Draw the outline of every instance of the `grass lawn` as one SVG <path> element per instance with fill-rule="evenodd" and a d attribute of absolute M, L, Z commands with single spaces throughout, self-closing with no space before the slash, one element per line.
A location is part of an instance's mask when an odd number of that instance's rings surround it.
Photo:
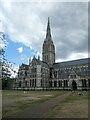
<path fill-rule="evenodd" d="M 73 93 L 61 104 L 60 104 L 53 109 L 53 110 L 48 113 L 47 117 L 50 118 L 88 118 L 88 92 L 83 91 L 83 93 L 82 91 L 83 95 L 78 95 L 78 93 L 76 90 L 75 92 L 71 92 Z"/>
<path fill-rule="evenodd" d="M 21 110 L 32 106 L 36 104 L 38 104 L 45 101 L 57 96 L 64 94 L 66 91 L 25 91 L 27 92 L 21 91 L 7 90 L 3 90 L 2 93 L 2 102 L 3 100 L 2 105 L 2 113 L 3 117 L 8 117 L 6 116 L 10 115 L 15 112 Z"/>

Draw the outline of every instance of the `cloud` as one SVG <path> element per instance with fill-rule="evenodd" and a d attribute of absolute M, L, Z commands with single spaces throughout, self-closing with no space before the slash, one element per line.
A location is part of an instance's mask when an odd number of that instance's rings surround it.
<path fill-rule="evenodd" d="M 88 54 L 90 53 L 86 52 L 88 53 L 83 53 L 83 56 L 82 53 L 75 53 L 77 54 L 73 53 L 75 54 L 72 53 L 69 57 L 70 58 L 64 59 L 57 59 L 56 62 L 61 62 L 66 61 L 75 60 L 79 58 L 88 58 Z"/>
<path fill-rule="evenodd" d="M 18 73 L 19 66 L 13 66 L 13 69 L 12 67 L 13 70 L 9 69 L 11 74 L 11 78 L 13 78 L 17 77 L 17 73 Z"/>
<path fill-rule="evenodd" d="M 39 55 L 40 59 L 42 59 L 42 54 L 41 53 L 37 51 L 36 57 L 38 58 Z"/>
<path fill-rule="evenodd" d="M 8 34 L 12 40 L 13 41 L 19 43 L 23 43 L 24 45 L 33 49 L 41 54 L 43 41 L 44 41 L 46 32 L 47 20 L 48 16 L 50 17 L 51 27 L 52 37 L 55 45 L 56 51 L 56 60 L 66 60 L 70 58 L 71 59 L 75 58 L 74 55 L 79 57 L 75 57 L 77 58 L 82 58 L 84 53 L 87 53 L 88 49 L 88 39 L 87 35 L 88 31 L 88 3 L 84 2 L 86 3 L 80 2 L 81 3 L 75 2 L 76 3 L 70 2 L 45 2 L 36 2 L 38 3 L 33 2 L 29 3 L 30 2 L 23 2 L 25 3 L 19 2 L 8 2 L 8 4 L 2 3 L 0 7 L 0 15 L 2 19 L 4 32 Z"/>
<path fill-rule="evenodd" d="M 22 53 L 23 51 L 23 47 L 20 47 L 16 49 L 19 51 L 17 52 Z"/>
<path fill-rule="evenodd" d="M 23 63 L 25 60 L 27 60 L 27 56 L 25 54 L 21 54 L 21 59 Z"/>
<path fill-rule="evenodd" d="M 4 40 L 3 42 L 0 38 L 0 50 L 5 47 L 5 45 Z"/>

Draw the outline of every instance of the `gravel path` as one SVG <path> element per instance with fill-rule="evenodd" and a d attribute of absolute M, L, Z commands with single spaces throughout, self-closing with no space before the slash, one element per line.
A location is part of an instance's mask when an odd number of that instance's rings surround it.
<path fill-rule="evenodd" d="M 9 117 L 10 118 L 44 118 L 47 114 L 47 113 L 57 106 L 58 106 L 58 104 L 62 103 L 71 93 L 72 92 L 68 92 L 64 94 L 55 98 L 53 98 L 49 100 L 42 103 L 37 104 L 32 107 L 28 108 L 16 113 Z"/>

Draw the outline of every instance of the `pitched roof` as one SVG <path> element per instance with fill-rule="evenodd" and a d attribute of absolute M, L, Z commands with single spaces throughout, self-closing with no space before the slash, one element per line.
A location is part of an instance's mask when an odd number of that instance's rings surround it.
<path fill-rule="evenodd" d="M 69 66 L 81 65 L 88 64 L 90 60 L 90 58 L 84 58 L 86 59 L 81 59 L 69 61 L 62 62 L 56 63 L 53 64 L 53 67 L 56 68 L 64 67 Z"/>
<path fill-rule="evenodd" d="M 90 71 L 83 71 L 79 72 L 76 72 L 76 74 L 82 77 L 90 77 Z"/>
<path fill-rule="evenodd" d="M 58 77 L 62 79 L 65 79 L 69 77 L 69 73 L 67 71 L 66 73 L 62 72 L 61 74 L 60 72 Z"/>
<path fill-rule="evenodd" d="M 19 67 L 23 69 L 24 67 L 26 71 L 27 69 L 28 71 L 28 65 L 21 63 L 23 64 Z"/>
<path fill-rule="evenodd" d="M 41 65 L 47 68 L 49 67 L 47 63 L 43 61 L 39 60 L 38 59 L 34 57 L 31 63 L 33 62 L 37 62 L 37 65 Z"/>

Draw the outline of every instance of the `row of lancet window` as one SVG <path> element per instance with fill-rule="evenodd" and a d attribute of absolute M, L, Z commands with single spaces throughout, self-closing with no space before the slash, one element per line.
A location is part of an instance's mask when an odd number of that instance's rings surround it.
<path fill-rule="evenodd" d="M 82 79 L 82 87 L 90 87 L 90 79 L 88 79 L 88 81 L 84 79 Z"/>
<path fill-rule="evenodd" d="M 53 83 L 52 82 L 51 80 L 49 83 L 49 87 L 63 87 L 68 87 L 68 81 L 66 80 L 65 79 L 63 83 L 63 81 L 58 81 L 58 86 L 57 85 L 57 81 L 53 81 L 55 82 Z M 53 84 L 53 85 L 53 86 L 51 85 Z"/>
<path fill-rule="evenodd" d="M 52 83 L 53 85 L 53 87 L 64 87 L 68 87 L 68 81 L 66 80 L 62 81 L 58 81 L 58 86 L 57 85 L 57 80 L 56 82 L 55 80 L 53 84 L 52 81 L 49 82 L 49 86 L 52 87 Z M 90 79 L 88 79 L 88 84 L 87 86 L 87 82 L 84 78 L 84 81 L 82 78 L 82 87 L 90 87 Z M 62 85 L 63 83 L 63 86 Z"/>
<path fill-rule="evenodd" d="M 34 80 L 30 80 L 30 87 L 36 87 L 36 79 L 32 79 Z"/>
<path fill-rule="evenodd" d="M 49 81 L 49 87 L 64 87 L 68 87 L 68 81 L 66 80 L 62 81 L 58 81 L 58 86 L 57 85 L 57 81 L 54 81 L 52 84 L 52 81 Z M 87 82 L 85 79 L 82 79 L 82 87 L 90 87 L 90 80 L 89 78 Z M 29 87 L 36 87 L 36 79 L 32 79 L 31 81 L 30 79 Z M 26 80 L 25 82 L 25 87 L 29 86 L 28 85 L 28 82 Z M 20 80 L 19 83 L 19 87 L 21 87 L 22 82 Z M 41 79 L 41 87 L 43 83 Z M 87 84 L 88 81 L 88 86 Z"/>
<path fill-rule="evenodd" d="M 25 81 L 25 83 L 24 83 L 24 87 L 36 87 L 36 79 L 30 80 L 30 83 L 28 84 L 28 81 Z M 23 82 L 19 81 L 19 87 L 21 87 Z M 29 85 L 29 86 L 28 86 Z"/>

